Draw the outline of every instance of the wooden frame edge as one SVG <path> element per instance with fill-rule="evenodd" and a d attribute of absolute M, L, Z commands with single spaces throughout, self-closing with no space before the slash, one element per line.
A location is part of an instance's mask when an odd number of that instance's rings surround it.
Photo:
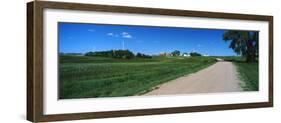
<path fill-rule="evenodd" d="M 110 5 L 92 4 L 80 3 L 60 2 L 39 1 L 37 1 L 37 5 L 41 6 L 44 8 L 61 9 L 72 10 L 93 11 L 111 12 L 122 13 L 143 14 L 161 15 L 176 16 L 180 16 L 199 17 L 218 18 L 225 19 L 252 20 L 268 21 L 273 16 L 265 15 L 244 14 L 231 13 L 215 12 L 200 11 L 184 10 L 169 9 L 157 8 L 133 7 L 129 6 L 116 6 Z"/>
<path fill-rule="evenodd" d="M 39 5 L 37 5 L 38 1 L 27 2 L 27 120 L 33 122 L 37 122 L 44 117 L 43 112 L 43 8 Z"/>
<path fill-rule="evenodd" d="M 272 107 L 272 105 L 268 102 L 262 102 L 260 103 L 235 104 L 219 105 L 200 106 L 190 107 L 185 107 L 169 108 L 149 109 L 132 110 L 118 111 L 103 112 L 89 113 L 77 113 L 69 114 L 49 115 L 45 115 L 39 120 L 37 121 L 42 122 L 58 121 L 73 120 L 92 119 L 106 118 L 119 117 L 135 116 L 154 115 L 165 114 L 182 113 L 201 112 L 212 111 L 231 110 L 242 109 L 261 108 L 268 107 Z"/>
<path fill-rule="evenodd" d="M 256 15 L 240 14 L 196 11 L 178 10 L 152 8 L 132 7 L 121 6 L 99 5 L 90 4 L 70 3 L 56 2 L 38 1 L 35 1 L 27 3 L 27 120 L 34 122 L 62 121 L 65 120 L 72 120 L 91 119 L 98 118 L 119 117 L 130 116 L 151 115 L 162 114 L 181 113 L 194 112 L 213 111 L 224 110 L 243 109 L 252 108 L 273 107 L 273 16 Z M 113 12 L 130 13 L 150 14 L 163 15 L 182 16 L 214 18 L 231 19 L 253 20 L 268 21 L 269 23 L 269 102 L 247 103 L 237 104 L 215 105 L 188 107 L 167 108 L 151 109 L 132 110 L 88 113 L 59 114 L 57 115 L 44 115 L 43 110 L 43 8 L 64 9 L 76 10 L 95 11 Z"/>
<path fill-rule="evenodd" d="M 32 121 L 34 121 L 34 112 L 33 108 L 34 100 L 34 89 L 33 84 L 34 86 L 33 75 L 33 45 L 34 37 L 33 39 L 34 31 L 33 25 L 34 23 L 34 2 L 31 2 L 27 3 L 27 111 L 27 120 Z"/>
<path fill-rule="evenodd" d="M 273 71 L 274 64 L 273 66 L 274 62 L 273 62 L 274 60 L 273 55 L 274 57 L 273 43 L 274 29 L 273 24 L 274 26 L 274 17 L 272 16 L 270 16 L 269 20 L 268 18 L 269 26 L 269 40 L 268 38 L 269 42 L 269 102 L 272 108 L 274 105 L 274 88 L 273 84 L 274 86 L 273 81 L 274 81 L 273 79 L 274 75 L 273 77 L 274 74 L 273 72 L 274 70 Z"/>

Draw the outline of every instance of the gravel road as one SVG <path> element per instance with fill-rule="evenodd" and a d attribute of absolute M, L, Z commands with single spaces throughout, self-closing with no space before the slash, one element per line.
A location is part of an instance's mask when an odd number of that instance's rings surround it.
<path fill-rule="evenodd" d="M 180 94 L 201 93 L 205 93 L 226 92 L 235 92 L 242 91 L 242 88 L 238 85 L 242 83 L 237 76 L 238 74 L 234 65 L 230 62 L 225 61 L 221 61 L 216 63 L 215 64 L 208 67 L 195 73 L 184 76 L 168 82 L 158 86 L 157 89 L 152 90 L 152 91 L 145 94 L 143 95 L 161 95 Z"/>

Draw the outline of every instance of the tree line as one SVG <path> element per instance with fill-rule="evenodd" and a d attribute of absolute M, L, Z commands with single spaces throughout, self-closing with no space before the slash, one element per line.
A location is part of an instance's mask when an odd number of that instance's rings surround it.
<path fill-rule="evenodd" d="M 86 56 L 90 56 L 101 57 L 107 57 L 114 58 L 125 59 L 140 58 L 152 58 L 152 56 L 141 53 L 137 53 L 136 55 L 132 52 L 129 50 L 107 50 L 109 51 L 104 51 L 88 52 L 84 55 Z"/>
<path fill-rule="evenodd" d="M 153 57 L 150 55 L 149 55 L 142 53 L 137 53 L 136 55 L 132 52 L 129 50 L 109 50 L 107 51 L 99 51 L 91 52 L 93 51 L 85 53 L 85 56 L 102 57 L 108 57 L 113 58 L 124 59 L 141 58 L 149 58 L 149 59 Z M 176 50 L 172 52 L 171 51 L 172 56 L 180 56 L 181 52 L 177 50 Z M 188 54 L 193 57 L 196 56 L 203 56 L 199 53 L 195 52 L 192 52 Z M 184 53 L 182 54 L 186 54 L 188 53 Z"/>

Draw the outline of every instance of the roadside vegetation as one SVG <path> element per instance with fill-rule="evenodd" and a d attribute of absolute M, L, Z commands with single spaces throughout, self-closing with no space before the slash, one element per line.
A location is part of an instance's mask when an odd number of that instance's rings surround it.
<path fill-rule="evenodd" d="M 259 74 L 258 63 L 257 59 L 255 62 L 246 62 L 245 58 L 237 56 L 238 57 L 233 56 L 229 56 L 227 57 L 222 57 L 225 61 L 229 61 L 233 62 L 233 63 L 236 67 L 239 74 L 239 78 L 245 83 L 241 83 L 240 85 L 243 89 L 245 91 L 258 91 L 259 89 Z"/>
<path fill-rule="evenodd" d="M 259 76 L 258 69 L 258 65 L 257 61 L 256 63 L 248 63 L 238 62 L 234 62 L 234 63 L 237 67 L 237 69 L 242 80 L 243 82 L 244 80 L 245 84 L 242 84 L 241 87 L 246 91 L 258 91 L 259 89 Z"/>

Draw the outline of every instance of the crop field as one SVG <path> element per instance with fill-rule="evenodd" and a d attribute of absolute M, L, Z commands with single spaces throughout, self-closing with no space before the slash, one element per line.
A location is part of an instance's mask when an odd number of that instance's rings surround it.
<path fill-rule="evenodd" d="M 130 96 L 137 95 L 145 93 L 149 91 L 154 87 L 158 85 L 169 81 L 188 74 L 193 73 L 209 66 L 216 62 L 214 58 L 210 57 L 163 57 L 157 56 L 150 59 L 141 58 L 137 58 L 128 60 L 124 59 L 118 59 L 101 57 L 79 56 L 60 56 L 59 73 L 59 98 L 62 99 L 85 98 L 104 97 L 111 97 Z"/>

